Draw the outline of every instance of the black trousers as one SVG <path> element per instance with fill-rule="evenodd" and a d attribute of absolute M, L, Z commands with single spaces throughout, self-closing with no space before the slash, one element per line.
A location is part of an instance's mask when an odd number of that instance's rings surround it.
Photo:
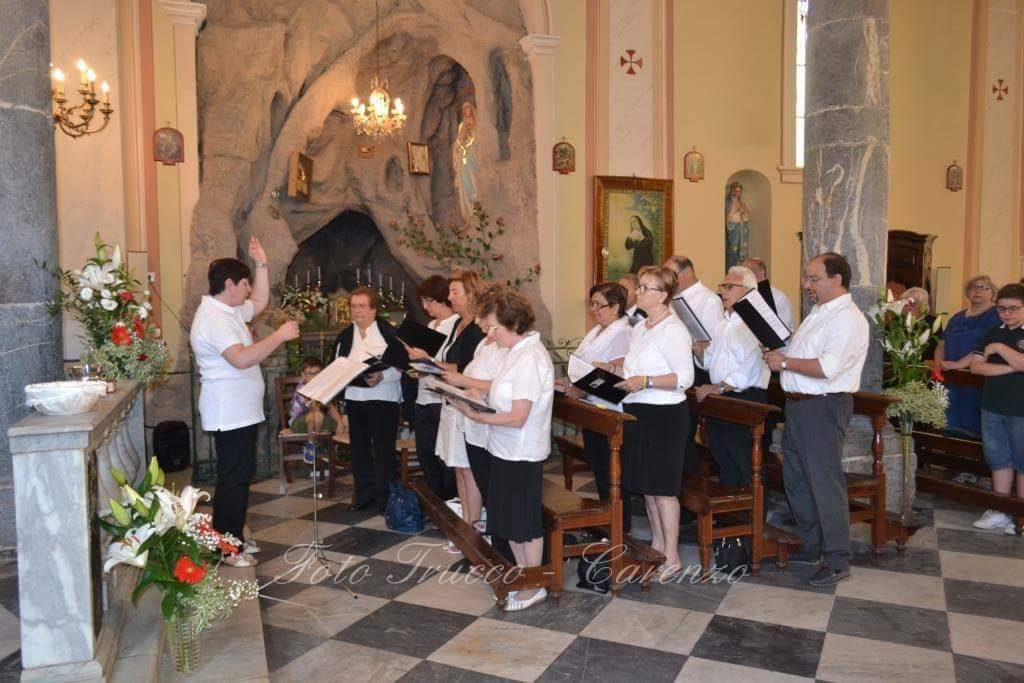
<path fill-rule="evenodd" d="M 709 444 L 712 455 L 719 469 L 719 480 L 722 485 L 734 487 L 748 487 L 751 483 L 751 437 L 749 429 L 743 425 L 710 418 L 707 422 Z M 766 391 L 757 388 L 726 394 L 726 397 L 762 403 L 768 403 Z"/>
<path fill-rule="evenodd" d="M 259 424 L 255 424 L 231 430 L 213 432 L 216 454 L 217 479 L 213 502 L 213 526 L 218 531 L 231 534 L 242 540 L 248 502 L 250 485 L 256 466 L 255 451 Z"/>
<path fill-rule="evenodd" d="M 487 506 L 490 481 L 491 460 L 493 456 L 484 448 L 466 442 L 467 455 L 475 482 L 480 493 L 484 507 Z M 492 547 L 507 560 L 514 563 L 515 559 L 508 541 L 492 534 Z"/>
<path fill-rule="evenodd" d="M 397 464 L 395 447 L 397 436 L 400 411 L 400 404 L 395 402 L 371 400 L 367 401 L 346 401 L 346 410 L 349 417 L 350 440 L 352 453 L 352 462 L 357 505 L 362 505 L 374 500 L 381 513 L 386 508 L 389 492 L 389 484 L 397 478 Z"/>
<path fill-rule="evenodd" d="M 584 450 L 590 468 L 594 475 L 599 497 L 603 502 L 610 499 L 610 450 L 606 436 L 587 430 L 582 430 Z M 620 452 L 620 495 L 623 505 L 623 520 L 622 527 L 624 532 L 629 532 L 631 528 L 632 509 L 630 493 L 621 485 L 622 474 L 621 469 L 621 450 Z"/>
<path fill-rule="evenodd" d="M 424 473 L 425 480 L 432 491 L 443 500 L 447 500 L 456 496 L 454 473 L 436 454 L 436 444 L 442 404 L 416 405 L 414 426 L 417 457 Z"/>
<path fill-rule="evenodd" d="M 798 535 L 803 539 L 807 550 L 812 553 L 820 549 L 823 556 L 823 564 L 835 570 L 848 570 L 851 555 L 849 510 L 845 477 L 842 468 L 842 454 L 844 438 L 852 414 L 853 400 L 850 394 L 834 394 L 801 401 L 787 400 L 785 408 L 785 424 L 783 436 L 783 471 L 785 492 L 796 523 Z"/>

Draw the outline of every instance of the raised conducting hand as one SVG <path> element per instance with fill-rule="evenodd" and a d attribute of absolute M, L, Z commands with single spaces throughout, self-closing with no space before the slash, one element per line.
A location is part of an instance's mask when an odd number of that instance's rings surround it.
<path fill-rule="evenodd" d="M 248 252 L 251 259 L 255 262 L 267 263 L 267 258 L 266 253 L 262 245 L 257 237 L 251 235 L 248 248 Z"/>
<path fill-rule="evenodd" d="M 298 323 L 294 321 L 287 321 L 277 329 L 277 334 L 279 334 L 284 342 L 291 341 L 298 338 L 300 334 Z"/>

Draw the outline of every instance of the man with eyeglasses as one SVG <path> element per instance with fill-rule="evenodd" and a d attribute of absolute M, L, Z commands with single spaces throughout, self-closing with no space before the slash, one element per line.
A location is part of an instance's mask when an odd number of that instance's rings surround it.
<path fill-rule="evenodd" d="M 828 251 L 811 260 L 805 268 L 803 283 L 808 295 L 816 304 L 793 335 L 788 348 L 765 352 L 764 357 L 772 371 L 781 372 L 781 381 L 786 397 L 783 443 L 783 472 L 786 495 L 804 546 L 790 561 L 819 567 L 807 583 L 816 586 L 830 586 L 849 578 L 850 540 L 846 482 L 841 463 L 844 438 L 853 408 L 852 392 L 858 392 L 869 343 L 869 324 L 848 293 L 852 268 L 843 256 Z"/>
<path fill-rule="evenodd" d="M 982 441 L 985 457 L 992 471 L 993 490 L 1008 496 L 1016 479 L 1017 498 L 1024 498 L 1024 387 L 1024 285 L 1016 283 L 1003 286 L 997 293 L 997 311 L 1002 325 L 989 329 L 983 334 L 970 363 L 970 372 L 987 377 L 982 391 L 981 414 Z M 988 510 L 972 524 L 978 528 L 990 530 L 1001 528 L 1009 535 L 1020 533 L 1011 517 L 1000 511 Z"/>

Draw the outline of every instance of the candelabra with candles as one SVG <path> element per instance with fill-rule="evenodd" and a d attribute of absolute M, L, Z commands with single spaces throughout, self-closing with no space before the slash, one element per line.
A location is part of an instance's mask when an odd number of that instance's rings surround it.
<path fill-rule="evenodd" d="M 405 312 L 405 285 L 404 281 L 400 283 L 400 290 L 396 292 L 393 285 L 393 276 L 389 275 L 387 279 L 387 289 L 384 288 L 384 275 L 378 271 L 376 288 L 379 302 L 379 309 L 384 312 Z M 368 267 L 365 272 L 366 280 L 365 284 L 361 279 L 364 274 L 361 269 L 357 268 L 356 277 L 356 286 L 374 287 L 372 268 Z"/>
<path fill-rule="evenodd" d="M 103 100 L 97 99 L 95 89 L 96 73 L 90 69 L 84 60 L 79 59 L 76 65 L 80 72 L 80 84 L 78 91 L 82 99 L 81 103 L 70 107 L 65 106 L 68 101 L 65 95 L 64 84 L 65 75 L 61 69 L 57 68 L 51 73 L 53 83 L 52 98 L 58 107 L 53 113 L 54 124 L 73 139 L 100 132 L 106 127 L 114 110 L 110 105 L 110 88 L 107 82 L 103 81 L 100 86 Z M 97 110 L 103 115 L 103 119 L 97 128 L 91 129 Z"/>

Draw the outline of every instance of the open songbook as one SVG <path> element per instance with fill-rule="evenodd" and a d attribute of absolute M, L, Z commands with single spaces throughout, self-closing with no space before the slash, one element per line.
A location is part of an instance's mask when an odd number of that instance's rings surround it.
<path fill-rule="evenodd" d="M 424 375 L 442 375 L 446 370 L 438 365 L 434 361 L 427 359 L 423 359 L 419 360 L 411 360 L 409 363 L 410 368 Z"/>
<path fill-rule="evenodd" d="M 762 345 L 770 350 L 778 349 L 784 346 L 792 333 L 765 300 L 758 290 L 751 290 L 742 298 L 733 304 L 733 310 L 743 321 Z"/>
<path fill-rule="evenodd" d="M 693 342 L 699 342 L 710 341 L 711 337 L 707 329 L 701 322 L 685 299 L 680 295 L 669 302 L 670 307 L 683 323 L 689 332 Z"/>
<path fill-rule="evenodd" d="M 567 373 L 574 386 L 589 394 L 616 404 L 621 402 L 628 392 L 614 386 L 625 379 L 610 372 L 596 367 L 575 355 L 570 354 Z"/>
<path fill-rule="evenodd" d="M 310 381 L 303 386 L 297 389 L 298 393 L 320 403 L 325 404 L 329 402 L 351 383 L 362 375 L 370 371 L 380 370 L 386 367 L 377 357 L 369 357 L 362 361 L 358 361 L 345 357 L 340 357 L 333 361 Z"/>
<path fill-rule="evenodd" d="M 483 413 L 494 413 L 498 412 L 482 400 L 467 395 L 465 390 L 454 386 L 434 377 L 431 377 L 426 380 L 427 382 L 426 386 L 428 390 L 438 394 L 451 401 L 455 401 L 467 406 L 473 411 Z"/>

